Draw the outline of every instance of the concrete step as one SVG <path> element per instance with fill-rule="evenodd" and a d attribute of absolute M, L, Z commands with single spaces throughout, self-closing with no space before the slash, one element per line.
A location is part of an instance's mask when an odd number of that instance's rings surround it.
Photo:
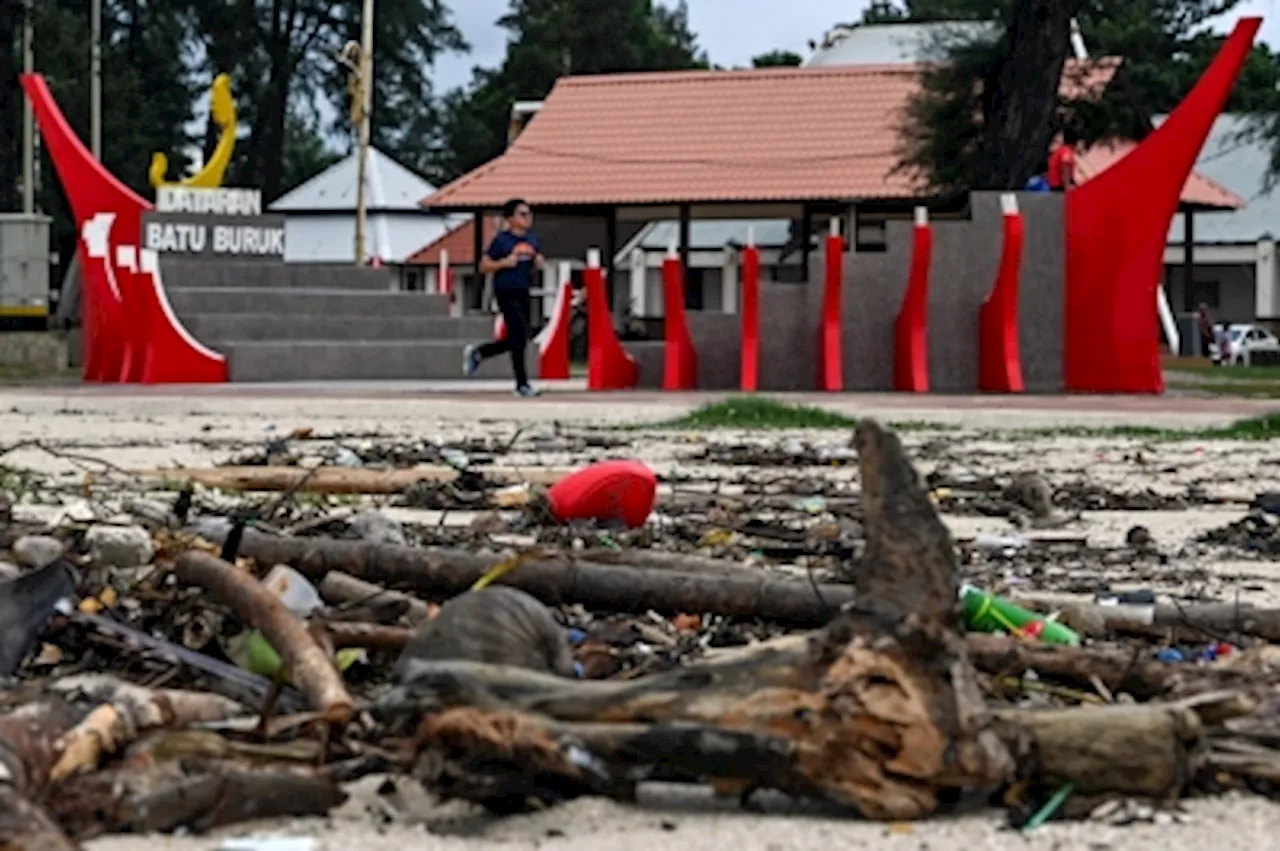
<path fill-rule="evenodd" d="M 183 316 L 182 321 L 196 338 L 211 346 L 225 340 L 247 341 L 299 340 L 385 341 L 390 340 L 447 340 L 484 341 L 492 335 L 494 324 L 492 319 L 481 316 L 457 318 L 442 316 L 347 316 L 318 314 L 228 313 L 204 313 Z"/>
<path fill-rule="evenodd" d="M 167 289 L 212 288 L 246 288 L 273 289 L 292 288 L 385 292 L 396 291 L 398 277 L 386 269 L 363 268 L 345 265 L 260 263 L 249 261 L 230 263 L 203 263 L 186 259 L 161 260 L 162 275 Z"/>
<path fill-rule="evenodd" d="M 449 306 L 447 296 L 418 293 L 364 292 L 332 289 L 311 289 L 223 287 L 180 288 L 165 290 L 171 305 L 180 318 L 197 314 L 224 313 L 322 314 L 337 317 L 376 316 L 409 317 L 448 316 Z"/>
<path fill-rule="evenodd" d="M 221 345 L 220 350 L 228 357 L 230 381 L 265 382 L 343 380 L 416 380 L 462 378 L 462 359 L 466 343 L 461 341 L 385 341 L 309 340 L 305 341 L 265 342 L 230 341 Z M 510 357 L 505 355 L 488 359 L 474 377 L 493 379 L 512 377 Z M 526 352 L 526 360 L 531 376 L 536 377 L 536 350 L 530 345 Z"/>

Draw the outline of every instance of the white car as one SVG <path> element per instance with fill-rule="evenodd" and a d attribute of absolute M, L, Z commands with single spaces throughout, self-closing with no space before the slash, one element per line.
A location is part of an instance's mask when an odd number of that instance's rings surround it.
<path fill-rule="evenodd" d="M 1271 364 L 1280 363 L 1280 339 L 1264 328 L 1251 324 L 1232 324 L 1226 328 L 1227 346 L 1227 355 L 1223 362 L 1228 365 L 1251 365 L 1255 359 L 1262 363 Z M 1216 358 L 1218 354 L 1218 346 L 1215 342 L 1210 348 L 1210 353 Z"/>

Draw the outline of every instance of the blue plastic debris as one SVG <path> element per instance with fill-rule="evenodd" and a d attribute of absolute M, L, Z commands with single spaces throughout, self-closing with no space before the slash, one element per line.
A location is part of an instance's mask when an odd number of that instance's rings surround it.
<path fill-rule="evenodd" d="M 586 631 L 575 628 L 568 631 L 568 639 L 571 644 L 575 646 L 580 644 L 586 639 Z"/>
<path fill-rule="evenodd" d="M 1162 662 L 1171 663 L 1183 662 L 1187 659 L 1181 651 L 1174 648 L 1167 648 L 1158 652 L 1156 659 Z"/>

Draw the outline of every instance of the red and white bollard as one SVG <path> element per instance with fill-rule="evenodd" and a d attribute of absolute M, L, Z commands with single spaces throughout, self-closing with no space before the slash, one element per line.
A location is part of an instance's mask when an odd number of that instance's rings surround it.
<path fill-rule="evenodd" d="M 564 380 L 570 378 L 570 342 L 572 307 L 572 280 L 565 280 L 559 285 L 551 316 L 547 324 L 539 334 L 535 340 L 539 354 L 539 378 L 545 380 Z"/>

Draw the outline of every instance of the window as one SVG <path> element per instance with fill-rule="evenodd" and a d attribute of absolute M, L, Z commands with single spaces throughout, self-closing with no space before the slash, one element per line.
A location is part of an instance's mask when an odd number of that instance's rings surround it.
<path fill-rule="evenodd" d="M 686 271 L 686 289 L 685 293 L 686 309 L 700 311 L 704 309 L 704 270 L 700 268 L 691 268 Z"/>
<path fill-rule="evenodd" d="M 1193 311 L 1197 310 L 1202 303 L 1212 310 L 1220 308 L 1220 286 L 1218 281 L 1198 281 L 1186 289 L 1184 300 L 1184 310 Z"/>
<path fill-rule="evenodd" d="M 887 222 L 882 219 L 878 221 L 859 221 L 855 239 L 857 252 L 883 252 L 887 250 Z"/>

